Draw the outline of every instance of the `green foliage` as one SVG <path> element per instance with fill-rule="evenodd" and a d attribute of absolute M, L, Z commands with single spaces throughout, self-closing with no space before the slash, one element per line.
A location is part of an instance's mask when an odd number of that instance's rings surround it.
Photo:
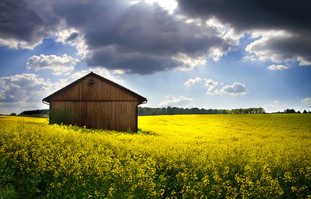
<path fill-rule="evenodd" d="M 30 110 L 24 111 L 17 116 L 35 117 L 48 118 L 49 118 L 49 109 L 43 109 L 39 110 L 40 109 L 36 110 Z"/>
<path fill-rule="evenodd" d="M 69 106 L 65 106 L 63 105 L 59 107 L 59 108 L 55 110 L 50 112 L 50 124 L 70 124 L 74 121 L 77 121 L 78 119 L 78 114 L 74 112 L 71 103 Z"/>
<path fill-rule="evenodd" d="M 163 107 L 164 108 L 156 108 L 142 107 L 138 107 L 138 114 L 139 116 L 150 115 L 167 115 L 188 114 L 252 114 L 265 113 L 264 109 L 260 107 L 259 108 L 235 109 L 230 110 L 224 109 L 206 109 L 202 108 L 200 109 L 196 107 L 190 108 L 182 108 L 168 106 L 167 108 Z"/>
<path fill-rule="evenodd" d="M 12 116 L 16 116 L 18 114 L 14 113 L 9 114 Z"/>
<path fill-rule="evenodd" d="M 293 109 L 288 109 L 284 110 L 284 113 L 295 113 L 297 112 Z"/>
<path fill-rule="evenodd" d="M 16 182 L 15 178 L 13 176 L 15 172 L 14 171 L 14 166 L 10 165 L 7 165 L 7 162 L 4 162 L 0 161 L 0 198 L 8 198 L 13 199 L 17 198 L 17 193 L 13 185 L 11 185 L 16 183 Z"/>
<path fill-rule="evenodd" d="M 127 130 L 128 133 L 132 133 L 130 126 Z"/>
<path fill-rule="evenodd" d="M 17 198 L 17 194 L 18 195 L 12 184 L 7 184 L 5 185 L 0 185 L 0 191 L 1 195 L 0 196 L 3 198 L 13 199 Z"/>

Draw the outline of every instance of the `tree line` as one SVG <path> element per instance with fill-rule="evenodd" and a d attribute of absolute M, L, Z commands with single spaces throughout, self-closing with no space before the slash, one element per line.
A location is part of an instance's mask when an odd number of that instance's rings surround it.
<path fill-rule="evenodd" d="M 295 109 L 285 109 L 283 113 L 297 113 L 301 113 L 300 110 L 299 110 L 296 112 Z M 308 111 L 307 112 L 304 108 L 304 110 L 305 111 L 301 112 L 305 114 L 306 113 L 311 113 L 310 110 Z"/>
<path fill-rule="evenodd" d="M 187 114 L 256 114 L 265 113 L 264 109 L 260 107 L 258 108 L 251 108 L 241 109 L 243 108 L 227 110 L 229 109 L 208 109 L 193 107 L 195 108 L 183 108 L 175 107 L 167 106 L 169 107 L 158 108 L 142 107 L 138 107 L 138 114 L 139 116 L 150 115 L 166 115 Z M 49 116 L 49 109 L 43 109 L 39 110 L 30 110 L 24 111 L 17 116 L 39 117 L 43 117 L 48 118 Z M 309 111 L 304 110 L 303 112 L 297 111 L 294 109 L 285 109 L 284 112 L 276 112 L 279 113 L 311 113 L 309 109 Z M 11 113 L 11 115 L 17 115 L 16 113 Z"/>
<path fill-rule="evenodd" d="M 41 117 L 48 118 L 49 116 L 49 109 L 40 109 L 42 110 L 36 109 L 38 110 L 30 110 L 24 111 L 17 115 L 20 116 L 36 117 Z"/>
<path fill-rule="evenodd" d="M 138 108 L 138 114 L 139 116 L 148 115 L 165 115 L 186 114 L 252 114 L 265 113 L 264 109 L 260 107 L 259 108 L 235 109 L 230 110 L 224 109 L 208 109 L 193 107 L 195 108 L 185 108 L 173 107 L 169 106 L 167 107 L 159 108 L 139 107 Z"/>

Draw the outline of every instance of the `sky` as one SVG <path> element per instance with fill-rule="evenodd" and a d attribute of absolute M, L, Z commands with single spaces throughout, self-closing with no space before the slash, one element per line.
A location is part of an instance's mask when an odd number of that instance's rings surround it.
<path fill-rule="evenodd" d="M 267 112 L 275 112 L 294 107 L 295 111 L 311 110 L 311 18 L 309 14 L 310 1 L 285 1 L 279 0 L 269 1 L 251 0 L 247 1 L 221 0 L 202 1 L 198 0 L 147 0 L 143 1 L 99 0 L 1 0 L 0 5 L 0 114 L 20 113 L 25 110 L 48 109 L 48 105 L 42 104 L 42 99 L 92 71 L 125 87 L 147 98 L 149 102 L 143 107 L 174 107 L 216 109 L 227 109 L 261 107 Z"/>

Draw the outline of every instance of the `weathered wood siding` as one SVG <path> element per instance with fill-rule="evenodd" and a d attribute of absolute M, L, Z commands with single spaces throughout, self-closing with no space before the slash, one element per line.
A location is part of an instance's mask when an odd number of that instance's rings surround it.
<path fill-rule="evenodd" d="M 137 97 L 114 85 L 104 79 L 100 78 L 95 75 L 89 75 L 88 77 L 77 83 L 69 87 L 62 90 L 55 95 L 52 95 L 50 99 L 50 110 L 53 111 L 61 107 L 67 107 L 71 106 L 77 118 L 70 123 L 89 128 L 109 129 L 120 131 L 126 131 L 130 127 L 133 132 L 137 132 L 137 107 L 139 103 Z M 90 79 L 93 79 L 94 83 L 90 84 Z"/>
<path fill-rule="evenodd" d="M 79 83 L 73 85 L 69 88 L 61 90 L 57 95 L 51 96 L 51 101 L 60 100 L 73 100 L 71 101 L 79 100 L 77 101 L 86 100 L 90 100 L 94 101 L 98 100 L 121 101 L 136 101 L 139 99 L 138 98 L 110 83 L 96 76 L 91 76 L 88 78 L 86 78 Z M 89 81 L 91 79 L 95 80 L 93 84 L 90 84 Z"/>

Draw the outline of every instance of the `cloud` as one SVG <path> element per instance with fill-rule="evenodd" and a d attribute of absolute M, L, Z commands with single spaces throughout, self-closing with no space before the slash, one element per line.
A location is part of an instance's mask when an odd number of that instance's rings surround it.
<path fill-rule="evenodd" d="M 303 98 L 305 99 L 301 99 L 301 103 L 310 104 L 311 104 L 311 98 Z"/>
<path fill-rule="evenodd" d="M 174 10 L 177 6 L 178 5 L 177 1 L 173 0 L 148 0 L 145 2 L 147 2 L 151 4 L 157 2 L 160 6 L 169 11 L 170 14 L 172 14 Z"/>
<path fill-rule="evenodd" d="M 59 0 L 47 1 L 18 0 L 14 1 L 5 0 L 0 6 L 2 12 L 0 30 L 0 45 L 12 48 L 32 49 L 42 42 L 43 38 L 52 38 L 59 42 L 75 46 L 79 54 L 83 55 L 83 60 L 91 67 L 101 67 L 110 70 L 122 70 L 126 73 L 144 75 L 177 69 L 184 70 L 192 70 L 196 65 L 206 65 L 206 59 L 212 58 L 216 62 L 224 55 L 235 50 L 241 38 L 246 34 L 252 35 L 255 41 L 246 47 L 247 52 L 252 53 L 260 60 L 265 61 L 270 60 L 276 63 L 287 61 L 297 61 L 301 65 L 311 65 L 311 59 L 310 51 L 311 47 L 309 37 L 311 33 L 311 20 L 307 13 L 311 3 L 306 1 L 292 2 L 280 2 L 252 1 L 245 2 L 227 1 L 216 1 L 216 3 L 203 1 L 178 1 L 178 8 L 175 1 L 139 2 L 134 4 L 124 1 L 107 1 L 85 0 L 77 1 L 73 0 L 63 1 Z M 253 57 L 246 57 L 245 60 L 253 60 Z M 287 10 L 291 10 L 290 15 Z"/>
<path fill-rule="evenodd" d="M 272 103 L 276 103 L 274 104 L 279 103 L 281 103 L 277 100 Z"/>
<path fill-rule="evenodd" d="M 113 74 L 124 74 L 124 71 L 122 70 L 114 70 Z"/>
<path fill-rule="evenodd" d="M 299 66 L 300 65 L 311 65 L 311 56 L 306 52 L 311 50 L 309 38 L 305 36 L 307 35 L 303 35 L 296 33 L 292 33 L 288 31 L 282 30 L 269 30 L 271 31 L 266 31 L 251 33 L 255 36 L 252 37 L 259 37 L 259 39 L 250 44 L 245 48 L 247 52 L 253 53 L 258 56 L 260 61 L 268 61 L 270 60 L 276 63 L 288 62 L 289 61 L 296 62 L 300 62 Z"/>
<path fill-rule="evenodd" d="M 265 1 L 223 1 L 219 2 L 191 1 L 179 1 L 178 8 L 175 12 L 188 18 L 194 18 L 201 21 L 208 20 L 215 18 L 219 24 L 223 24 L 226 28 L 231 30 L 236 35 L 248 33 L 252 35 L 255 41 L 246 47 L 246 51 L 253 53 L 262 61 L 270 60 L 276 63 L 288 61 L 299 61 L 301 65 L 311 65 L 311 57 L 310 53 L 311 48 L 309 36 L 311 33 L 311 27 L 309 26 L 311 19 L 307 14 L 311 5 L 311 1 L 301 1 L 297 2 L 289 1 L 284 2 L 280 5 L 278 1 L 271 2 Z M 252 60 L 254 57 L 246 57 L 245 59 Z M 288 10 L 292 11 L 288 15 Z"/>
<path fill-rule="evenodd" d="M 207 61 L 206 61 L 204 57 L 196 57 L 194 58 L 190 57 L 183 53 L 176 53 L 178 54 L 170 58 L 177 61 L 180 63 L 181 63 L 179 67 L 176 68 L 179 69 L 183 71 L 191 70 L 196 66 L 201 65 L 205 65 Z"/>
<path fill-rule="evenodd" d="M 212 94 L 210 92 L 213 90 L 216 85 L 218 85 L 218 82 L 213 81 L 212 79 L 208 79 L 208 80 L 204 78 L 205 82 L 206 82 L 205 85 L 205 86 L 209 87 L 208 90 L 207 94 Z"/>
<path fill-rule="evenodd" d="M 216 94 L 221 94 L 238 95 L 244 95 L 248 93 L 249 91 L 250 90 L 246 89 L 245 84 L 240 83 L 236 82 L 235 81 L 233 85 L 229 85 L 225 86 L 221 89 L 218 91 L 216 88 L 215 93 Z"/>
<path fill-rule="evenodd" d="M 284 70 L 290 68 L 283 65 L 270 65 L 268 68 L 268 69 L 273 70 Z"/>
<path fill-rule="evenodd" d="M 165 101 L 161 102 L 158 106 L 159 107 L 164 107 L 168 106 L 177 107 L 188 107 L 186 108 L 194 107 L 193 100 L 193 98 L 185 98 L 185 97 L 181 95 L 179 98 L 175 98 L 174 96 L 170 95 L 165 97 Z"/>
<path fill-rule="evenodd" d="M 135 73 L 144 75 L 162 71 L 167 71 L 176 68 L 183 70 L 192 69 L 198 65 L 204 65 L 206 62 L 205 58 L 213 57 L 218 58 L 231 50 L 231 40 L 227 40 L 219 36 L 217 28 L 207 26 L 199 27 L 192 23 L 184 23 L 169 15 L 162 11 L 160 12 L 156 6 L 153 10 L 150 6 L 135 6 L 139 4 L 135 4 L 131 10 L 122 18 L 123 20 L 112 28 L 104 31 L 104 36 L 102 30 L 90 33 L 86 32 L 85 36 L 88 47 L 92 51 L 86 59 L 89 66 L 101 66 L 112 70 L 121 69 L 130 74 Z M 186 39 L 183 35 L 187 35 Z"/>
<path fill-rule="evenodd" d="M 252 55 L 248 56 L 246 56 L 242 58 L 242 61 L 245 61 L 243 62 L 248 61 L 256 61 L 257 60 L 256 56 Z"/>
<path fill-rule="evenodd" d="M 75 32 L 71 34 L 65 41 L 65 42 L 69 42 L 75 40 L 79 35 L 79 33 Z"/>
<path fill-rule="evenodd" d="M 1 77 L 0 80 L 0 102 L 22 102 L 20 101 L 28 102 L 41 101 L 40 96 L 44 93 L 48 91 L 52 86 L 53 85 L 49 82 L 45 82 L 42 78 L 37 78 L 36 74 L 29 73 L 31 74 L 24 74 L 20 75 L 18 74 L 13 76 L 7 77 Z"/>
<path fill-rule="evenodd" d="M 50 31 L 53 27 L 52 21 L 49 25 L 44 22 L 36 12 L 29 8 L 26 3 L 22 0 L 10 1 L 12 0 L 5 0 L 1 2 L 0 7 L 1 13 L 0 17 L 1 21 L 0 28 L 0 46 L 4 46 L 15 49 L 21 48 L 22 49 L 32 49 L 36 46 L 41 43 L 44 38 L 48 38 L 50 35 Z"/>
<path fill-rule="evenodd" d="M 44 69 L 50 69 L 54 71 L 53 75 L 69 75 L 74 69 L 75 68 L 71 65 L 74 65 L 80 61 L 80 60 L 71 57 L 66 55 L 68 54 L 64 54 L 62 57 L 54 55 L 45 55 L 41 54 L 42 55 L 38 56 L 35 55 L 29 58 L 27 64 L 26 68 L 30 69 L 34 69 L 36 71 Z"/>
<path fill-rule="evenodd" d="M 195 79 L 190 79 L 186 82 L 183 84 L 187 87 L 191 87 L 190 86 L 194 85 L 202 80 L 200 77 L 196 77 Z"/>
<path fill-rule="evenodd" d="M 58 29 L 53 34 L 56 39 L 54 40 L 57 42 L 59 42 L 63 44 L 64 45 L 70 45 L 76 47 L 77 53 L 78 55 L 82 55 L 82 61 L 85 57 L 89 52 L 89 51 L 84 39 L 84 34 L 77 29 L 69 26 L 68 27 L 67 22 L 63 19 L 61 19 L 60 22 Z"/>
<path fill-rule="evenodd" d="M 196 65 L 206 65 L 206 59 L 211 58 L 216 61 L 225 54 L 231 51 L 237 43 L 231 36 L 223 36 L 223 30 L 219 29 L 219 24 L 207 24 L 203 23 L 199 25 L 194 21 L 192 22 L 180 20 L 176 14 L 172 13 L 172 9 L 176 8 L 177 3 L 173 1 L 163 2 L 158 1 L 151 4 L 147 2 L 140 2 L 133 4 L 129 2 L 119 1 L 97 1 L 93 0 L 85 1 L 27 1 L 24 7 L 37 14 L 44 26 L 49 26 L 44 30 L 49 30 L 49 34 L 58 42 L 71 45 L 76 46 L 78 53 L 83 55 L 83 58 L 89 67 L 101 67 L 111 70 L 123 70 L 124 73 L 145 75 L 163 71 L 169 71 L 174 69 L 185 70 L 192 70 Z M 38 33 L 34 29 L 32 33 Z"/>
<path fill-rule="evenodd" d="M 174 12 L 192 18 L 198 18 L 202 20 L 207 20 L 215 17 L 219 23 L 226 24 L 237 32 L 248 32 L 254 30 L 269 30 L 273 29 L 284 30 L 288 30 L 292 32 L 299 30 L 310 31 L 311 27 L 307 26 L 310 22 L 307 12 L 311 3 L 306 1 L 294 2 L 282 2 L 282 6 L 278 1 L 271 2 L 261 1 L 220 1 L 216 2 L 210 1 L 178 1 L 178 9 Z M 288 10 L 293 10 L 289 15 Z"/>
<path fill-rule="evenodd" d="M 145 75 L 150 74 L 161 71 L 167 71 L 173 68 L 176 68 L 184 64 L 182 63 L 166 57 L 157 56 L 151 54 L 149 55 L 138 52 L 120 52 L 123 50 L 117 50 L 115 47 L 111 46 L 110 47 L 106 47 L 99 49 L 93 51 L 91 56 L 87 58 L 86 62 L 87 62 L 88 66 L 95 67 L 103 67 L 107 69 L 115 71 L 116 70 L 121 70 L 128 74 L 138 74 Z"/>
<path fill-rule="evenodd" d="M 267 111 L 267 113 L 269 112 L 272 113 L 270 112 L 284 111 L 282 110 L 281 110 L 277 107 L 273 105 L 269 104 L 265 105 L 263 107 L 266 113 Z"/>

